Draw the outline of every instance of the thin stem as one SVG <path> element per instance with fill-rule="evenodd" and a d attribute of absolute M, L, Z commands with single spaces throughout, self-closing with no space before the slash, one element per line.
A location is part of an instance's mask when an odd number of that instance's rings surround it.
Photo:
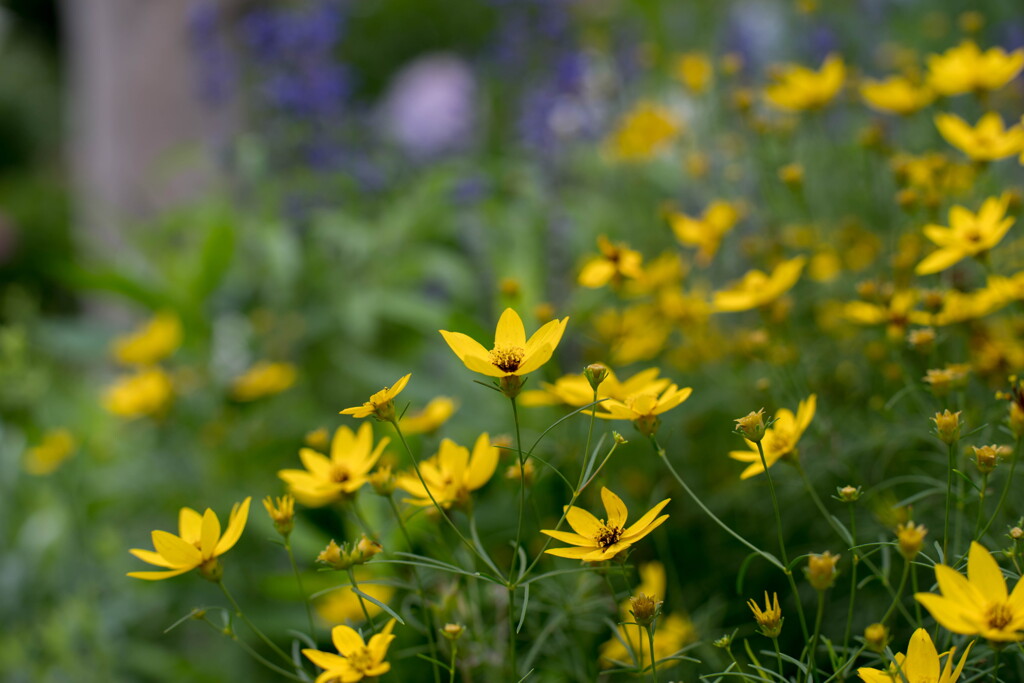
<path fill-rule="evenodd" d="M 452 640 L 451 643 L 451 651 L 450 665 L 449 669 L 450 673 L 449 683 L 454 683 L 455 679 L 456 667 L 457 645 L 456 641 Z"/>
<path fill-rule="evenodd" d="M 316 635 L 311 605 L 306 592 L 305 592 L 301 578 L 290 542 L 287 536 L 284 541 L 284 546 L 288 555 L 302 600 L 304 604 L 307 615 L 310 632 L 310 636 L 315 639 Z"/>
<path fill-rule="evenodd" d="M 375 533 L 361 513 L 357 505 L 356 498 L 352 497 L 349 501 L 346 502 L 346 506 L 351 512 L 364 533 L 368 537 L 373 538 L 377 535 Z"/>
<path fill-rule="evenodd" d="M 885 623 L 896 607 L 900 600 L 910 572 L 911 562 L 910 560 L 905 560 L 904 567 L 895 597 L 886 612 L 881 619 L 881 623 Z"/>
<path fill-rule="evenodd" d="M 361 608 L 367 623 L 368 623 L 374 632 L 376 632 L 377 628 L 374 621 L 369 613 L 362 595 L 359 594 L 358 590 L 358 586 L 354 571 L 350 566 L 347 571 L 350 580 L 350 584 L 358 599 Z"/>
<path fill-rule="evenodd" d="M 805 674 L 805 681 L 811 681 L 816 670 L 815 658 L 818 638 L 819 638 L 823 617 L 825 600 L 824 602 L 825 590 L 818 590 L 818 603 L 813 635 L 809 644 L 807 667 Z"/>
<path fill-rule="evenodd" d="M 507 613 L 509 636 L 508 654 L 509 654 L 508 660 L 511 673 L 511 679 L 516 681 L 517 677 L 516 652 L 516 628 L 513 611 L 514 611 L 514 600 L 515 590 L 510 588 L 508 592 L 508 606 Z"/>
<path fill-rule="evenodd" d="M 654 436 L 650 436 L 651 442 L 657 455 L 661 458 L 672 475 L 698 507 L 720 527 L 753 552 L 761 556 L 771 564 L 786 573 L 787 568 L 771 555 L 752 544 L 717 517 L 701 500 L 686 483 L 671 464 L 663 448 L 661 448 Z"/>
<path fill-rule="evenodd" d="M 911 584 L 914 595 L 920 592 L 918 582 L 916 566 L 911 563 L 910 571 L 911 575 Z M 916 620 L 915 622 L 916 628 L 921 628 L 922 620 L 922 615 L 920 602 L 915 599 L 914 601 L 915 616 Z"/>
<path fill-rule="evenodd" d="M 985 500 L 989 477 L 989 472 L 984 472 L 982 478 L 982 484 L 979 493 L 979 501 L 974 532 L 972 539 L 979 541 L 981 540 L 980 532 L 984 515 L 984 502 Z"/>
<path fill-rule="evenodd" d="M 516 400 L 515 396 L 510 396 L 513 416 L 520 477 L 518 519 L 515 540 L 513 547 L 507 583 L 508 589 L 509 648 L 510 664 L 513 677 L 517 676 L 516 655 L 516 632 L 513 613 L 515 600 L 514 600 L 516 588 L 513 579 L 521 541 L 526 491 L 525 459 L 522 448 L 521 433 Z"/>
<path fill-rule="evenodd" d="M 947 484 L 944 525 L 943 542 L 943 561 L 948 564 L 949 560 L 948 550 L 950 533 L 949 532 L 949 526 L 952 497 L 953 473 L 955 466 L 956 442 L 948 444 L 948 463 Z"/>
<path fill-rule="evenodd" d="M 993 683 L 999 683 L 998 673 L 1000 666 L 1000 662 L 1002 647 L 997 646 L 993 648 L 994 650 L 994 664 L 993 668 L 992 679 Z"/>
<path fill-rule="evenodd" d="M 1016 445 L 1009 472 L 997 505 L 992 515 L 980 533 L 979 538 L 985 534 L 999 515 L 1003 507 L 1003 505 L 1012 486 L 1015 470 L 1021 454 L 1023 439 L 1019 438 L 1016 441 Z"/>
<path fill-rule="evenodd" d="M 651 679 L 653 683 L 657 683 L 656 659 L 654 641 L 654 622 L 648 624 L 646 628 L 648 636 L 649 646 L 651 661 Z"/>
<path fill-rule="evenodd" d="M 246 617 L 241 608 L 227 588 L 225 584 L 221 580 L 216 582 L 233 607 L 236 616 L 242 620 L 260 639 L 288 664 L 293 665 L 292 659 L 278 646 L 272 641 L 253 623 Z"/>
<path fill-rule="evenodd" d="M 859 557 L 856 549 L 857 545 L 856 540 L 856 516 L 855 509 L 852 503 L 849 504 L 850 516 L 851 550 L 852 554 L 851 565 L 851 575 L 850 592 L 846 623 L 844 631 L 843 647 L 844 657 L 848 651 L 849 642 L 851 634 L 857 582 L 857 571 L 859 563 Z"/>
<path fill-rule="evenodd" d="M 780 680 L 784 680 L 783 667 L 783 661 L 780 650 L 777 637 L 772 637 L 771 640 L 772 640 L 777 660 L 777 669 Z"/>
<path fill-rule="evenodd" d="M 201 620 L 216 631 L 224 635 L 236 643 L 248 654 L 255 660 L 274 672 L 291 680 L 300 681 L 305 681 L 306 679 L 300 677 L 295 674 L 284 669 L 271 662 L 261 655 L 243 640 L 239 639 L 233 629 L 222 629 L 211 622 L 205 615 Z"/>

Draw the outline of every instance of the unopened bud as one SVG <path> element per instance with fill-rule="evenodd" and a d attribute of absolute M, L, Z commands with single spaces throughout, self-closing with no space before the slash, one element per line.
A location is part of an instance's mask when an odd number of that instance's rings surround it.
<path fill-rule="evenodd" d="M 889 631 L 885 625 L 880 623 L 874 623 L 865 628 L 864 635 L 865 642 L 868 647 L 876 652 L 880 653 L 884 651 L 889 639 Z"/>
<path fill-rule="evenodd" d="M 812 554 L 808 560 L 808 565 L 805 569 L 806 576 L 813 587 L 818 591 L 822 591 L 826 590 L 832 586 L 837 575 L 836 565 L 841 556 L 839 555 L 833 555 L 828 551 L 822 554 Z"/>
<path fill-rule="evenodd" d="M 600 363 L 595 363 L 587 366 L 584 370 L 584 374 L 590 385 L 593 390 L 597 391 L 599 385 L 603 383 L 607 377 L 609 372 L 608 367 Z"/>
<path fill-rule="evenodd" d="M 955 443 L 959 440 L 961 425 L 960 419 L 961 411 L 953 413 L 947 409 L 942 413 L 936 413 L 932 420 L 936 426 L 936 433 L 939 439 L 945 443 L 950 445 Z"/>
<path fill-rule="evenodd" d="M 861 488 L 848 485 L 837 489 L 838 497 L 844 502 L 850 503 L 855 502 L 861 497 Z"/>
<path fill-rule="evenodd" d="M 637 623 L 643 626 L 647 626 L 651 624 L 658 615 L 662 603 L 643 593 L 641 593 L 637 596 L 630 598 L 631 606 L 631 613 Z"/>
<path fill-rule="evenodd" d="M 766 429 L 763 418 L 764 409 L 762 408 L 755 412 L 750 412 L 747 416 L 733 420 L 737 423 L 736 431 L 749 440 L 755 442 L 759 442 L 763 439 Z"/>
<path fill-rule="evenodd" d="M 971 446 L 975 457 L 975 463 L 979 471 L 983 474 L 991 473 L 996 468 L 997 462 L 997 457 L 999 454 L 999 447 L 991 445 L 987 445 L 981 447 Z"/>
<path fill-rule="evenodd" d="M 464 633 L 464 627 L 460 624 L 452 623 L 448 623 L 440 630 L 443 636 L 450 641 L 455 641 Z"/>
<path fill-rule="evenodd" d="M 907 523 L 898 525 L 897 530 L 897 538 L 901 555 L 909 561 L 915 558 L 921 550 L 924 538 L 927 534 L 927 528 L 922 525 L 915 525 L 913 521 L 908 521 Z"/>

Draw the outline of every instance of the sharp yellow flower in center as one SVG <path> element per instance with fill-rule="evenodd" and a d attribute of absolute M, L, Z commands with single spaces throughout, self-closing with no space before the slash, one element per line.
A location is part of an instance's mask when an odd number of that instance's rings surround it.
<path fill-rule="evenodd" d="M 439 330 L 452 350 L 469 369 L 488 376 L 500 378 L 512 375 L 521 376 L 536 370 L 549 360 L 561 339 L 568 321 L 568 317 L 546 323 L 527 340 L 522 320 L 513 309 L 507 307 L 500 317 L 496 327 L 494 345 L 490 351 L 464 333 Z"/>
<path fill-rule="evenodd" d="M 433 505 L 431 495 L 438 504 L 447 509 L 454 505 L 463 505 L 469 502 L 469 493 L 485 485 L 492 477 L 497 467 L 500 450 L 492 445 L 488 433 L 482 433 L 476 441 L 472 452 L 449 439 L 442 440 L 437 455 L 419 464 L 423 482 L 416 474 L 403 474 L 396 479 L 396 485 L 414 497 L 405 501 L 424 507 Z"/>
<path fill-rule="evenodd" d="M 540 530 L 543 534 L 576 547 L 546 549 L 546 553 L 561 557 L 592 562 L 609 560 L 644 537 L 667 520 L 668 515 L 657 516 L 671 499 L 665 499 L 653 507 L 631 526 L 625 527 L 628 513 L 625 503 L 614 493 L 603 486 L 601 494 L 606 513 L 606 519 L 599 519 L 586 510 L 573 506 L 568 508 L 565 518 L 575 533 L 552 530 Z"/>
<path fill-rule="evenodd" d="M 337 681 L 344 683 L 354 683 L 367 678 L 375 678 L 390 671 L 391 665 L 385 660 L 389 646 L 395 637 L 392 632 L 396 620 L 391 619 L 380 632 L 370 637 L 366 643 L 356 630 L 346 625 L 335 626 L 332 631 L 332 639 L 339 655 L 312 649 L 302 649 L 303 654 L 318 667 L 325 670 L 317 678 L 315 683 L 331 683 Z"/>
<path fill-rule="evenodd" d="M 378 421 L 391 421 L 395 419 L 394 399 L 405 387 L 412 373 L 399 378 L 391 387 L 386 387 L 370 396 L 368 401 L 359 406 L 350 407 L 340 411 L 340 414 L 351 415 L 356 418 L 363 418 L 373 415 Z"/>
<path fill-rule="evenodd" d="M 1019 579 L 1012 593 L 1008 593 L 1006 583 L 1000 568 L 990 553 L 977 542 L 972 542 L 968 557 L 967 578 L 948 566 L 939 564 L 935 566 L 936 577 L 941 594 L 916 593 L 915 598 L 924 605 L 939 624 L 953 633 L 980 636 L 994 642 L 1011 642 L 1024 640 L 1024 581 Z"/>
<path fill-rule="evenodd" d="M 173 577 L 199 567 L 205 577 L 215 581 L 220 578 L 220 566 L 217 558 L 232 548 L 239 539 L 247 520 L 251 498 L 247 497 L 243 502 L 234 504 L 230 515 L 228 525 L 222 536 L 220 523 L 215 513 L 209 507 L 203 515 L 190 508 L 181 508 L 179 515 L 179 536 L 160 530 L 152 531 L 152 539 L 155 551 L 132 549 L 130 553 L 150 564 L 166 568 L 166 571 L 151 571 L 129 572 L 127 576 L 148 580 L 158 580 Z"/>
<path fill-rule="evenodd" d="M 816 406 L 816 395 L 812 394 L 805 400 L 800 402 L 795 416 L 788 408 L 779 410 L 772 425 L 767 429 L 761 442 L 764 451 L 765 461 L 769 467 L 782 458 L 794 453 L 798 442 L 814 417 Z M 748 440 L 749 451 L 733 451 L 728 454 L 732 459 L 750 463 L 741 475 L 741 479 L 746 479 L 764 472 L 757 444 Z"/>
<path fill-rule="evenodd" d="M 952 648 L 948 653 L 945 667 L 940 669 L 940 657 L 929 634 L 925 629 L 919 628 L 912 634 L 907 650 L 907 654 L 899 653 L 895 655 L 895 664 L 886 671 L 865 667 L 858 668 L 858 674 L 864 683 L 889 683 L 904 680 L 908 683 L 956 683 L 960 677 L 973 643 L 969 644 L 954 671 L 953 661 L 956 648 Z"/>

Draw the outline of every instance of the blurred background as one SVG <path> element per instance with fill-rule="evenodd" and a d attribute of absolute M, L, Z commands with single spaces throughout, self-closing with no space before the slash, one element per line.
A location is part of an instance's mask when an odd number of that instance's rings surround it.
<path fill-rule="evenodd" d="M 439 338 L 438 329 L 461 330 L 486 343 L 503 306 L 516 306 L 531 329 L 550 318 L 571 315 L 569 331 L 545 379 L 601 359 L 620 367 L 659 364 L 680 385 L 693 386 L 701 406 L 665 424 L 663 442 L 687 451 L 696 481 L 740 527 L 766 524 L 723 454 L 737 446 L 730 419 L 762 406 L 792 408 L 814 390 L 822 403 L 884 406 L 903 380 L 862 375 L 863 345 L 836 331 L 844 356 L 791 335 L 769 350 L 754 334 L 760 322 L 708 330 L 706 312 L 684 307 L 648 349 L 622 346 L 619 322 L 599 318 L 607 296 L 577 285 L 578 269 L 603 233 L 653 257 L 670 239 L 663 216 L 665 204 L 698 210 L 714 197 L 748 200 L 742 247 L 725 249 L 708 274 L 720 285 L 773 249 L 747 239 L 813 223 L 827 226 L 842 252 L 844 276 L 815 295 L 848 296 L 906 224 L 886 161 L 858 142 L 857 134 L 877 121 L 864 107 L 848 107 L 808 123 L 765 129 L 736 106 L 736 94 L 761 87 L 772 64 L 790 61 L 817 67 L 829 53 L 842 53 L 853 74 L 884 75 L 969 37 L 1010 50 L 1024 44 L 1024 13 L 1016 0 L 990 0 L 979 7 L 924 0 L 707 0 L 6 0 L 0 7 L 0 546 L 0 676 L 7 681 L 176 681 L 275 680 L 198 623 L 163 631 L 194 607 L 221 604 L 218 592 L 193 576 L 152 584 L 124 578 L 140 566 L 126 549 L 148 546 L 151 529 L 173 529 L 179 507 L 214 508 L 223 519 L 234 501 L 282 492 L 276 470 L 298 466 L 297 451 L 310 431 L 347 424 L 337 413 L 409 371 L 414 409 L 443 392 L 462 405 L 446 434 L 468 445 L 480 431 L 509 433 L 507 405 L 482 394 Z M 746 556 L 681 507 L 667 542 L 645 559 L 676 560 L 670 602 L 690 615 L 705 642 L 747 619 L 729 574 Z M 225 561 L 242 602 L 278 638 L 303 625 L 285 557 L 264 541 L 274 531 L 256 504 L 245 538 Z M 636 101 L 658 97 L 691 131 L 668 157 L 638 166 L 616 158 L 609 141 Z M 865 477 L 853 455 L 885 451 L 874 478 L 882 481 L 898 447 L 913 453 L 928 436 L 923 428 L 899 441 L 869 415 L 852 415 L 842 429 L 857 435 L 844 460 L 818 461 L 824 492 Z M 181 323 L 157 364 L 128 361 L 111 347 L 162 311 Z M 304 512 L 294 543 L 313 583 L 328 584 L 310 561 L 329 539 L 354 533 L 341 514 Z M 641 442 L 632 468 L 616 470 L 632 509 L 669 491 Z M 809 206 L 777 183 L 776 168 L 801 159 L 819 184 Z M 608 638 L 604 615 L 549 643 L 552 650 L 577 642 L 589 653 Z M 928 118 L 879 123 L 883 136 L 932 144 L 936 136 Z M 481 533 L 509 536 L 500 504 L 479 506 Z M 597 663 L 545 664 L 547 680 L 578 680 Z M 552 436 L 551 453 L 579 451 L 586 425 Z M 562 499 L 557 481 L 540 479 L 537 496 L 554 512 Z M 712 76 L 686 75 L 677 58 L 702 54 Z M 546 407 L 526 424 L 534 436 L 561 413 Z M 1019 78 L 996 101 L 1020 113 Z M 804 534 L 805 550 L 829 537 L 824 528 Z M 889 198 L 883 211 L 863 207 L 868 193 Z M 502 482 L 494 500 L 512 501 L 516 488 Z M 416 445 L 429 456 L 437 438 L 425 435 Z M 476 662 L 488 659 L 487 636 L 481 636 Z M 980 23 L 963 22 L 964 9 L 978 10 Z M 371 519 L 387 511 L 368 501 Z M 814 428 L 827 435 L 827 414 Z"/>

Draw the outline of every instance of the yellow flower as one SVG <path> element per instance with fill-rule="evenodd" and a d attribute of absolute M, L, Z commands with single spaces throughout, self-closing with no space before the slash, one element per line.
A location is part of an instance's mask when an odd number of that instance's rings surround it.
<path fill-rule="evenodd" d="M 1000 115 L 995 112 L 988 112 L 979 119 L 978 123 L 973 127 L 957 115 L 949 113 L 940 113 L 935 116 L 935 124 L 943 138 L 951 145 L 955 147 L 975 161 L 994 161 L 1021 153 L 1024 148 L 1024 128 L 1019 124 L 1006 128 Z"/>
<path fill-rule="evenodd" d="M 391 665 L 385 660 L 389 646 L 395 637 L 392 633 L 396 620 L 391 619 L 380 632 L 370 637 L 366 643 L 357 631 L 346 625 L 336 625 L 332 631 L 332 639 L 339 655 L 312 649 L 302 649 L 303 654 L 318 667 L 324 670 L 317 678 L 315 683 L 353 683 L 368 678 L 378 677 L 390 671 Z"/>
<path fill-rule="evenodd" d="M 48 475 L 55 471 L 62 463 L 73 455 L 77 447 L 76 441 L 69 430 L 62 428 L 49 431 L 44 434 L 41 443 L 27 450 L 24 457 L 23 466 L 26 472 L 33 475 Z"/>
<path fill-rule="evenodd" d="M 706 54 L 699 52 L 689 52 L 678 56 L 675 63 L 675 76 L 681 82 L 693 93 L 698 94 L 705 92 L 713 76 L 713 68 L 711 62 Z"/>
<path fill-rule="evenodd" d="M 599 288 L 610 282 L 614 285 L 620 285 L 624 279 L 638 279 L 643 276 L 642 265 L 642 255 L 638 252 L 629 248 L 625 243 L 612 243 L 603 234 L 597 238 L 598 249 L 601 253 L 597 256 L 590 259 L 582 268 L 577 281 L 581 286 L 589 288 Z"/>
<path fill-rule="evenodd" d="M 358 432 L 354 432 L 345 425 L 337 429 L 332 440 L 330 458 L 310 448 L 301 448 L 299 454 L 305 469 L 282 469 L 277 474 L 288 486 L 290 493 L 305 505 L 315 507 L 324 505 L 356 493 L 368 480 L 368 475 L 381 456 L 389 441 L 386 436 L 373 445 L 373 430 L 369 422 L 360 425 Z"/>
<path fill-rule="evenodd" d="M 275 527 L 279 534 L 286 537 L 291 533 L 294 525 L 294 506 L 295 500 L 292 495 L 285 495 L 275 499 L 270 496 L 266 496 L 263 500 L 264 506 Z"/>
<path fill-rule="evenodd" d="M 398 422 L 403 435 L 426 433 L 433 433 L 451 417 L 458 408 L 458 402 L 452 398 L 441 396 L 433 399 L 420 411 L 404 417 Z"/>
<path fill-rule="evenodd" d="M 297 368 L 290 363 L 261 361 L 257 363 L 240 376 L 235 379 L 232 385 L 231 393 L 234 399 L 238 401 L 246 402 L 281 393 L 291 387 L 297 379 Z"/>
<path fill-rule="evenodd" d="M 899 290 L 882 303 L 871 303 L 864 301 L 854 301 L 846 303 L 843 308 L 844 316 L 852 322 L 862 325 L 873 325 L 886 324 L 888 337 L 894 340 L 902 338 L 905 330 L 909 324 L 926 325 L 932 323 L 932 315 L 915 309 L 918 302 L 918 293 L 913 290 Z"/>
<path fill-rule="evenodd" d="M 368 401 L 361 405 L 344 409 L 339 413 L 350 415 L 356 418 L 364 418 L 372 415 L 379 421 L 391 421 L 395 420 L 394 398 L 404 389 L 412 373 L 399 378 L 391 387 L 386 386 L 381 390 L 371 395 Z"/>
<path fill-rule="evenodd" d="M 1024 66 L 1024 49 L 1018 49 L 1008 55 L 1002 48 L 994 47 L 983 53 L 973 41 L 968 40 L 940 55 L 930 55 L 927 60 L 928 70 L 928 82 L 932 89 L 941 95 L 952 96 L 974 91 L 996 90 L 1003 87 L 1019 74 Z"/>
<path fill-rule="evenodd" d="M 679 212 L 669 212 L 668 217 L 669 223 L 677 239 L 684 245 L 698 247 L 697 260 L 703 265 L 708 265 L 716 254 L 725 235 L 731 231 L 741 217 L 741 212 L 737 204 L 719 200 L 710 203 L 700 218 L 695 218 Z"/>
<path fill-rule="evenodd" d="M 125 365 L 152 365 L 171 355 L 180 347 L 182 340 L 182 325 L 180 319 L 172 312 L 159 312 L 146 325 L 127 335 L 116 338 L 112 345 L 112 352 L 118 362 Z"/>
<path fill-rule="evenodd" d="M 926 86 L 918 86 L 903 76 L 894 76 L 882 81 L 866 80 L 860 87 L 860 94 L 870 108 L 883 112 L 904 115 L 909 115 L 929 105 L 934 98 L 932 91 Z"/>
<path fill-rule="evenodd" d="M 896 531 L 899 548 L 901 555 L 909 561 L 916 557 L 922 547 L 924 538 L 927 534 L 927 528 L 922 525 L 915 525 L 913 521 L 909 521 L 905 524 L 899 524 Z"/>
<path fill-rule="evenodd" d="M 360 597 L 353 592 L 351 585 L 343 585 L 325 594 L 314 603 L 314 608 L 319 618 L 328 625 L 350 622 L 362 622 L 365 618 Z M 363 567 L 358 567 L 355 572 L 360 591 L 387 605 L 395 593 L 395 588 L 387 585 L 366 582 L 373 577 Z M 362 600 L 367 611 L 372 618 L 383 610 L 370 600 Z"/>
<path fill-rule="evenodd" d="M 629 527 L 625 527 L 628 511 L 622 500 L 609 489 L 602 487 L 601 494 L 606 513 L 606 519 L 599 519 L 584 509 L 573 506 L 569 507 L 566 514 L 566 520 L 575 533 L 552 530 L 540 530 L 546 535 L 576 547 L 550 548 L 544 552 L 555 556 L 591 562 L 599 562 L 611 559 L 650 533 L 667 520 L 668 515 L 657 516 L 671 500 L 667 499 L 660 502 L 643 515 L 639 520 Z"/>
<path fill-rule="evenodd" d="M 816 409 L 816 395 L 812 395 L 800 402 L 795 416 L 788 408 L 779 410 L 760 443 L 764 450 L 765 460 L 769 468 L 782 458 L 794 454 L 799 440 L 812 420 Z M 764 471 L 756 443 L 747 440 L 749 451 L 731 451 L 728 456 L 738 461 L 751 463 L 740 476 L 742 480 L 758 475 Z"/>
<path fill-rule="evenodd" d="M 628 162 L 641 162 L 650 160 L 667 147 L 681 131 L 680 124 L 668 109 L 649 101 L 641 101 L 625 116 L 611 136 L 607 144 L 612 158 Z"/>
<path fill-rule="evenodd" d="M 1005 194 L 999 198 L 987 198 L 976 215 L 959 204 L 949 210 L 949 227 L 932 224 L 926 225 L 923 230 L 925 235 L 939 247 L 920 262 L 915 269 L 916 275 L 926 275 L 940 272 L 952 266 L 967 257 L 980 255 L 997 245 L 1002 239 L 1014 223 L 1014 218 L 1005 216 L 1010 198 Z"/>
<path fill-rule="evenodd" d="M 692 388 L 688 387 L 680 389 L 674 384 L 670 384 L 660 395 L 649 388 L 638 393 L 631 394 L 622 401 L 611 399 L 600 404 L 600 410 L 595 413 L 597 417 L 605 419 L 619 419 L 630 420 L 642 434 L 649 436 L 655 433 L 660 422 L 659 415 L 683 403 L 692 394 Z"/>
<path fill-rule="evenodd" d="M 805 256 L 800 256 L 781 263 L 768 275 L 759 270 L 751 270 L 739 281 L 729 288 L 715 293 L 712 304 L 716 312 L 736 312 L 750 310 L 773 302 L 795 285 L 799 278 L 806 261 Z"/>
<path fill-rule="evenodd" d="M 948 652 L 945 668 L 940 668 L 940 657 L 928 632 L 920 627 L 912 634 L 907 650 L 907 654 L 899 653 L 895 654 L 895 664 L 885 671 L 867 667 L 858 668 L 858 674 L 864 683 L 891 683 L 904 680 L 908 683 L 956 683 L 960 677 L 973 643 L 969 644 L 954 671 L 953 662 L 956 647 Z"/>
<path fill-rule="evenodd" d="M 747 601 L 748 606 L 752 611 L 756 621 L 760 628 L 760 632 L 767 637 L 772 638 L 777 638 L 781 631 L 782 625 L 782 615 L 780 606 L 778 600 L 777 593 L 773 593 L 774 603 L 765 590 L 764 596 L 765 598 L 765 607 L 763 611 L 753 599 Z"/>
<path fill-rule="evenodd" d="M 232 548 L 240 537 L 247 520 L 251 498 L 247 497 L 243 502 L 233 504 L 226 530 L 221 535 L 221 526 L 216 514 L 208 507 L 202 515 L 190 508 L 181 508 L 179 515 L 179 536 L 160 530 L 152 531 L 152 540 L 155 551 L 133 549 L 129 552 L 147 563 L 165 568 L 165 571 L 150 571 L 130 572 L 126 576 L 148 580 L 159 580 L 176 576 L 197 568 L 209 580 L 219 580 L 222 570 L 218 558 Z"/>
<path fill-rule="evenodd" d="M 524 392 L 521 396 L 522 405 L 531 406 L 564 404 L 576 407 L 587 405 L 593 401 L 594 392 L 587 378 L 583 374 L 571 374 L 559 378 L 553 383 L 541 382 L 541 389 Z M 626 380 L 619 380 L 613 371 L 609 368 L 604 379 L 598 387 L 597 393 L 598 399 L 604 398 L 625 401 L 630 395 L 638 393 L 660 393 L 672 382 L 667 378 L 659 378 L 660 369 L 650 368 L 637 373 Z"/>
<path fill-rule="evenodd" d="M 170 376 L 160 367 L 143 368 L 132 375 L 123 377 L 106 389 L 103 401 L 105 409 L 118 417 L 133 418 L 158 415 L 163 412 L 169 404 L 173 395 L 173 387 Z"/>
<path fill-rule="evenodd" d="M 824 591 L 832 586 L 837 575 L 836 568 L 840 555 L 833 555 L 828 551 L 822 554 L 811 554 L 808 559 L 808 566 L 804 569 L 809 581 L 814 588 L 819 591 Z"/>
<path fill-rule="evenodd" d="M 832 54 L 825 59 L 819 71 L 815 71 L 799 65 L 790 65 L 783 67 L 776 78 L 776 82 L 765 89 L 765 96 L 769 104 L 779 109 L 791 111 L 797 111 L 823 108 L 837 95 L 844 83 L 846 71 L 844 62 L 838 55 Z"/>
<path fill-rule="evenodd" d="M 1012 594 L 1008 594 L 1005 580 L 997 563 L 990 553 L 977 542 L 972 542 L 969 552 L 966 578 L 949 566 L 939 564 L 934 567 L 941 595 L 916 592 L 915 597 L 941 626 L 954 633 L 980 636 L 994 642 L 1011 642 L 1024 640 L 1024 580 L 1018 580 Z"/>
<path fill-rule="evenodd" d="M 568 321 L 568 317 L 546 323 L 527 340 L 522 320 L 512 308 L 506 308 L 499 319 L 496 327 L 494 345 L 490 351 L 467 335 L 457 332 L 439 330 L 449 347 L 470 370 L 492 377 L 522 376 L 536 370 L 549 360 L 561 339 Z"/>
<path fill-rule="evenodd" d="M 449 439 L 442 440 L 437 453 L 419 465 L 420 473 L 435 501 L 446 509 L 454 505 L 464 505 L 469 502 L 469 494 L 485 485 L 496 471 L 500 450 L 491 444 L 489 435 L 485 432 L 479 436 L 474 445 L 472 453 L 466 448 Z M 414 497 L 405 501 L 420 506 L 429 506 L 433 505 L 425 487 L 416 474 L 405 473 L 397 478 L 396 485 Z"/>

